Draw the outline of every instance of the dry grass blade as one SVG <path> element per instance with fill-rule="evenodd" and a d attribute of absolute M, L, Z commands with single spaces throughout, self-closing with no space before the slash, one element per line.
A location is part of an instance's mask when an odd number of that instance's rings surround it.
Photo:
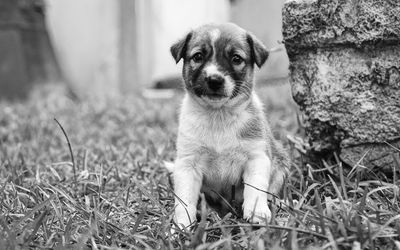
<path fill-rule="evenodd" d="M 336 193 L 340 203 L 341 209 L 342 211 L 345 215 L 343 219 L 344 219 L 346 224 L 347 221 L 347 212 L 346 212 L 347 210 L 344 204 L 342 195 L 338 187 L 334 181 L 330 176 L 328 176 L 331 183 Z"/>
<path fill-rule="evenodd" d="M 371 237 L 372 241 L 373 240 L 378 237 L 381 236 L 381 235 L 386 228 L 392 223 L 397 220 L 400 220 L 400 214 L 397 215 L 391 218 L 374 233 Z"/>
<path fill-rule="evenodd" d="M 329 243 L 324 246 L 323 245 L 323 249 L 328 249 L 339 250 L 339 249 L 335 240 L 330 230 L 328 229 L 325 231 L 327 232 L 327 236 L 329 241 Z"/>
<path fill-rule="evenodd" d="M 142 209 L 142 210 L 136 220 L 131 232 L 133 233 L 131 234 L 135 234 L 137 232 L 141 222 L 142 222 L 147 212 L 147 206 L 144 206 Z"/>
<path fill-rule="evenodd" d="M 279 199 L 279 195 L 278 197 L 276 194 L 268 192 L 269 191 L 263 190 L 248 183 L 243 182 L 243 184 L 251 187 L 257 190 L 268 194 L 278 199 Z"/>
<path fill-rule="evenodd" d="M 238 215 L 235 208 L 233 208 L 229 202 L 221 195 L 217 192 L 213 190 L 210 190 L 214 193 L 222 200 L 225 205 L 229 207 L 231 213 L 232 212 L 235 216 L 239 216 Z"/>
<path fill-rule="evenodd" d="M 67 221 L 66 225 L 64 229 L 64 234 L 65 240 L 66 242 L 70 242 L 72 233 L 72 224 L 73 224 L 75 219 L 75 215 L 73 214 Z"/>
<path fill-rule="evenodd" d="M 37 219 L 32 223 L 33 229 L 27 240 L 24 242 L 24 246 L 28 246 L 31 242 L 36 234 L 38 230 L 46 216 L 48 212 L 46 209 L 45 211 L 43 211 Z"/>
<path fill-rule="evenodd" d="M 345 177 L 343 171 L 343 167 L 341 162 L 338 162 L 339 168 L 339 174 L 341 185 L 342 190 L 343 192 L 342 191 L 345 200 L 348 200 L 347 192 L 345 182 Z"/>
<path fill-rule="evenodd" d="M 22 219 L 15 223 L 21 223 L 28 219 L 28 218 L 32 217 L 32 216 L 43 208 L 50 203 L 51 200 L 54 199 L 54 194 L 47 199 L 41 203 L 37 205 L 25 215 Z"/>
<path fill-rule="evenodd" d="M 313 183 L 315 184 L 310 185 L 304 193 L 301 198 L 299 202 L 295 205 L 295 209 L 300 209 L 306 200 L 309 193 L 310 192 L 313 190 L 315 191 L 315 188 L 319 186 L 321 184 L 317 183 Z"/>
<path fill-rule="evenodd" d="M 318 214 L 320 227 L 322 231 L 323 236 L 324 235 L 326 235 L 325 227 L 326 227 L 323 214 L 323 210 L 321 202 L 321 199 L 319 194 L 317 190 L 315 192 L 315 200 L 317 208 L 319 215 Z"/>
<path fill-rule="evenodd" d="M 73 198 L 69 195 L 63 190 L 55 186 L 50 185 L 50 186 L 52 189 L 53 190 L 60 194 L 62 194 L 60 195 L 69 201 L 69 202 L 75 206 L 78 206 L 78 202 Z"/>
<path fill-rule="evenodd" d="M 356 170 L 358 167 L 362 167 L 365 168 L 365 167 L 360 165 L 360 164 L 367 155 L 368 155 L 371 150 L 370 149 L 366 151 L 363 155 L 357 162 L 355 165 L 354 163 L 354 165 L 350 172 L 348 173 L 347 178 L 350 179 L 351 179 L 353 174 Z"/>
<path fill-rule="evenodd" d="M 386 141 L 385 140 L 385 144 L 389 146 L 393 149 L 400 153 L 400 149 L 396 147 L 390 143 Z"/>
<path fill-rule="evenodd" d="M 67 142 L 70 154 L 72 165 L 73 171 L 74 181 L 76 184 L 77 179 L 76 170 L 75 162 L 71 144 L 68 136 L 62 125 L 60 123 L 55 117 L 54 119 L 55 121 L 58 125 L 62 131 L 64 135 Z"/>
<path fill-rule="evenodd" d="M 230 225 L 221 225 L 208 227 L 204 230 L 209 231 L 224 228 L 232 228 L 245 227 L 243 228 L 250 227 L 254 227 L 258 228 L 265 227 L 273 229 L 288 231 L 288 232 L 292 231 L 296 231 L 297 233 L 301 233 L 310 235 L 323 239 L 328 239 L 328 237 L 324 235 L 311 231 L 299 228 L 282 226 L 265 224 L 257 224 L 247 223 L 249 224 L 241 223 L 236 223 L 238 224 Z"/>

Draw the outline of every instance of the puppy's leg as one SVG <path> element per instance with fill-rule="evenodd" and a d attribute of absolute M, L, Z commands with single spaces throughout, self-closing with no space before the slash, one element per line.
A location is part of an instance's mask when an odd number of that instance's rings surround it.
<path fill-rule="evenodd" d="M 243 199 L 244 197 L 243 208 L 243 217 L 248 220 L 254 223 L 260 223 L 265 222 L 265 220 L 269 221 L 271 218 L 271 214 L 270 210 L 268 206 L 268 194 L 262 191 L 268 191 L 268 189 L 271 171 L 271 161 L 267 155 L 263 152 L 260 152 L 253 155 L 250 159 L 245 167 L 243 175 L 244 186 Z"/>
<path fill-rule="evenodd" d="M 194 157 L 187 157 L 185 158 L 177 159 L 173 172 L 174 184 L 174 190 L 177 197 L 175 197 L 175 211 L 174 220 L 176 224 L 182 227 L 187 227 L 191 225 L 196 219 L 196 211 L 200 190 L 202 183 L 202 176 L 200 168 L 196 168 L 196 165 Z"/>

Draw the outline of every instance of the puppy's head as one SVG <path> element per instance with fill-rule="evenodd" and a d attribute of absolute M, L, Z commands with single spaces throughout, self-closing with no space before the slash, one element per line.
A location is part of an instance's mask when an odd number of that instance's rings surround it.
<path fill-rule="evenodd" d="M 211 24 L 202 26 L 190 32 L 179 41 L 172 45 L 171 50 L 172 55 L 177 63 L 182 59 L 184 60 L 183 71 L 183 75 L 185 87 L 189 93 L 204 104 L 214 107 L 221 107 L 230 103 L 236 103 L 240 100 L 244 100 L 250 97 L 253 85 L 254 64 L 261 68 L 268 56 L 268 52 L 263 45 L 256 37 L 234 24 L 229 23 L 218 25 Z"/>

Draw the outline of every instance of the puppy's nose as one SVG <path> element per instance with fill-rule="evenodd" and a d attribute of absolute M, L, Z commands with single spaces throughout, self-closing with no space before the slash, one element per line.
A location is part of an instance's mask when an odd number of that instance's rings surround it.
<path fill-rule="evenodd" d="M 210 89 L 214 91 L 218 91 L 219 90 L 223 87 L 224 81 L 224 77 L 220 75 L 211 75 L 207 77 L 206 78 L 207 84 Z"/>

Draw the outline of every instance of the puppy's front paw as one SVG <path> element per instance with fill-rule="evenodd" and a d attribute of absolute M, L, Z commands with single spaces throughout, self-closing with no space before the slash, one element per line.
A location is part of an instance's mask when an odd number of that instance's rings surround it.
<path fill-rule="evenodd" d="M 176 215 L 175 213 L 174 223 L 175 221 L 176 226 L 178 226 L 180 230 L 190 229 L 190 226 L 192 223 L 191 219 L 189 218 L 187 214 L 181 214 L 177 213 Z"/>
<path fill-rule="evenodd" d="M 252 223 L 263 223 L 270 222 L 271 218 L 271 212 L 266 201 L 263 203 L 252 203 L 244 204 L 243 207 L 243 218 L 247 220 Z"/>
<path fill-rule="evenodd" d="M 194 206 L 190 206 L 184 207 L 184 206 L 180 204 L 179 203 L 175 209 L 174 222 L 181 230 L 190 229 L 191 224 L 196 221 L 196 207 Z"/>
<path fill-rule="evenodd" d="M 173 217 L 174 222 L 172 225 L 172 227 L 170 229 L 170 235 L 171 239 L 175 240 L 179 239 L 183 235 L 191 230 L 191 225 L 192 227 L 193 223 L 189 217 L 188 218 L 188 213 L 184 213 L 178 209 L 178 212 L 176 212 L 174 218 Z"/>

